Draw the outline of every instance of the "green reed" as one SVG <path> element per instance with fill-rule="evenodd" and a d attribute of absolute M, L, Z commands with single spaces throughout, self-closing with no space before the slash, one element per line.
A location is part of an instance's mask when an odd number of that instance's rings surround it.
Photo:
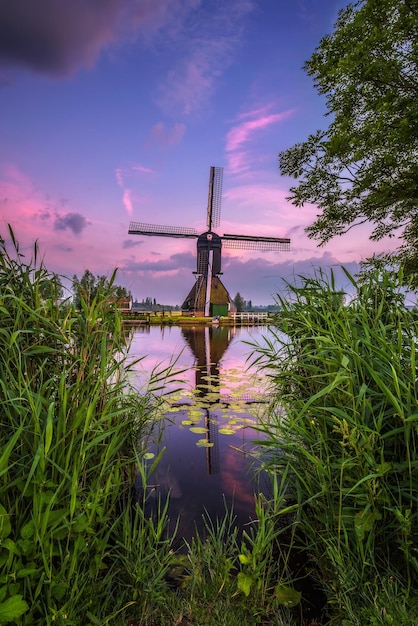
<path fill-rule="evenodd" d="M 160 581 L 165 567 L 140 567 L 132 542 L 140 542 L 149 532 L 142 508 L 134 503 L 133 487 L 140 460 L 136 451 L 142 447 L 154 414 L 153 400 L 149 394 L 139 395 L 130 385 L 126 334 L 105 290 L 89 304 L 84 300 L 78 313 L 68 303 L 62 307 L 50 300 L 42 301 L 40 285 L 51 277 L 40 260 L 36 244 L 28 263 L 21 253 L 13 232 L 10 228 L 11 252 L 4 240 L 0 242 L 0 624 L 125 624 L 129 615 L 137 613 L 141 586 L 151 587 Z M 160 537 L 150 536 L 147 544 L 154 556 L 169 551 Z"/>
<path fill-rule="evenodd" d="M 417 624 L 418 542 L 417 496 L 418 472 L 418 394 L 416 373 L 417 323 L 415 314 L 405 306 L 401 288 L 402 274 L 394 278 L 387 273 L 376 273 L 360 283 L 346 272 L 355 296 L 348 304 L 343 304 L 341 294 L 336 292 L 333 273 L 329 278 L 320 272 L 313 278 L 302 278 L 299 285 L 288 285 L 288 295 L 279 299 L 280 310 L 271 333 L 264 343 L 256 348 L 255 361 L 268 372 L 274 397 L 269 415 L 261 427 L 267 438 L 263 441 L 269 470 L 287 476 L 286 505 L 293 511 L 297 539 L 295 545 L 309 556 L 314 577 L 327 596 L 329 617 L 334 624 Z"/>

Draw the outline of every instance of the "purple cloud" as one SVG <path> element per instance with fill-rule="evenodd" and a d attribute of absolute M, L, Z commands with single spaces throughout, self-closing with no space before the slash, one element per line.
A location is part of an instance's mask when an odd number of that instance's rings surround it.
<path fill-rule="evenodd" d="M 84 216 L 79 213 L 68 213 L 61 216 L 57 216 L 54 223 L 54 230 L 57 231 L 69 229 L 76 235 L 80 234 L 86 227 L 89 223 Z"/>
<path fill-rule="evenodd" d="M 136 240 L 128 239 L 123 241 L 122 246 L 123 249 L 129 249 L 143 244 L 144 243 L 143 240 Z"/>
<path fill-rule="evenodd" d="M 26 67 L 34 71 L 56 76 L 71 75 L 81 67 L 92 67 L 97 61 L 102 51 L 111 44 L 119 40 L 132 38 L 141 31 L 147 36 L 157 30 L 169 20 L 168 7 L 173 4 L 172 0 L 161 0 L 157 3 L 152 0 L 141 0 L 141 2 L 124 2 L 119 0 L 43 0 L 15 0 L 0 3 L 0 64 Z"/>

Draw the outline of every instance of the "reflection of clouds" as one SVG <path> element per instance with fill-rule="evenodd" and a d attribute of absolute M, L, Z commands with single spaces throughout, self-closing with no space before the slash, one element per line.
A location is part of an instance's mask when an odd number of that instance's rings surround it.
<path fill-rule="evenodd" d="M 138 376 L 138 386 L 143 388 L 149 379 L 151 372 L 162 371 L 170 364 L 174 364 L 174 370 L 182 373 L 177 377 L 184 381 L 184 389 L 187 395 L 195 385 L 195 357 L 181 335 L 181 329 L 177 326 L 161 328 L 155 327 L 148 328 L 145 332 L 141 330 L 134 331 L 130 349 L 130 355 L 133 359 L 141 357 L 141 361 L 135 365 L 135 371 Z M 242 389 L 245 383 L 245 390 L 258 394 L 262 388 L 262 377 L 258 378 L 254 377 L 256 372 L 254 367 L 247 368 L 246 360 L 251 349 L 239 337 L 256 341 L 264 336 L 266 332 L 266 327 L 249 329 L 235 329 L 236 335 L 223 356 L 220 367 L 219 388 L 222 394 L 232 396 Z M 177 384 L 167 379 L 167 387 L 172 388 L 178 388 Z M 244 384 L 242 381 L 245 371 Z"/>
<path fill-rule="evenodd" d="M 254 505 L 254 494 L 251 490 L 249 484 L 250 474 L 243 472 L 243 456 L 241 452 L 234 450 L 230 450 L 222 459 L 221 478 L 223 491 L 227 494 L 232 495 L 234 500 L 234 509 L 240 510 L 241 509 L 247 510 Z"/>

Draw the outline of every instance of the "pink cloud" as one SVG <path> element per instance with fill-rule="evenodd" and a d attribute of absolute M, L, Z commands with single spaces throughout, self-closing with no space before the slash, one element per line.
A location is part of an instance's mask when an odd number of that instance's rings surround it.
<path fill-rule="evenodd" d="M 287 118 L 294 112 L 290 110 L 284 112 L 262 116 L 243 123 L 233 128 L 227 135 L 227 140 L 226 151 L 236 151 L 242 144 L 247 142 L 256 131 L 258 131 Z"/>
<path fill-rule="evenodd" d="M 238 117 L 239 123 L 234 126 L 228 133 L 226 139 L 226 148 L 228 159 L 228 166 L 231 173 L 236 174 L 244 174 L 250 168 L 250 155 L 248 149 L 248 145 L 257 135 L 261 131 L 288 118 L 293 114 L 294 110 L 289 110 L 278 113 L 268 113 L 273 105 L 266 105 L 266 106 L 242 113 Z M 247 148 L 243 147 L 247 144 Z"/>
<path fill-rule="evenodd" d="M 163 122 L 159 122 L 151 129 L 150 137 L 160 143 L 171 146 L 179 143 L 182 139 L 184 135 L 186 127 L 184 124 L 180 124 L 176 123 L 172 128 L 166 128 Z"/>
<path fill-rule="evenodd" d="M 131 215 L 133 211 L 133 207 L 131 194 L 131 190 L 129 189 L 125 189 L 124 191 L 122 200 L 126 210 L 129 215 Z"/>
<path fill-rule="evenodd" d="M 124 184 L 123 179 L 123 172 L 121 168 L 117 168 L 115 171 L 115 175 L 118 186 L 123 187 Z"/>
<path fill-rule="evenodd" d="M 152 174 L 156 173 L 151 169 L 143 166 L 139 164 L 133 164 L 132 166 L 132 170 L 136 172 L 147 174 Z"/>
<path fill-rule="evenodd" d="M 119 187 L 123 188 L 125 184 L 125 179 L 133 176 L 138 174 L 154 174 L 155 171 L 138 163 L 134 163 L 126 167 L 120 167 L 116 168 L 115 173 L 116 180 Z"/>

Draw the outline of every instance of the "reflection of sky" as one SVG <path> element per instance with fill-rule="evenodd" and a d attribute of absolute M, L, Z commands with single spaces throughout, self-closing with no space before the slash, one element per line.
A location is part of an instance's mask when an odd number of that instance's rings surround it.
<path fill-rule="evenodd" d="M 158 327 L 152 326 L 145 329 L 138 329 L 134 332 L 129 355 L 134 359 L 141 357 L 141 361 L 134 368 L 137 375 L 137 385 L 141 388 L 149 382 L 151 371 L 162 371 L 171 363 L 175 363 L 174 371 L 181 371 L 181 377 L 185 382 L 186 390 L 195 386 L 195 357 L 182 336 L 180 327 L 176 326 Z M 247 380 L 256 373 L 255 368 L 250 368 L 247 359 L 251 352 L 251 347 L 243 342 L 259 342 L 268 331 L 266 327 L 232 329 L 232 338 L 226 351 L 220 363 L 220 384 L 232 383 L 231 376 L 226 373 L 234 372 L 241 373 L 245 370 L 248 375 Z M 177 388 L 177 385 L 167 381 L 167 388 Z M 229 380 L 223 380 L 223 376 Z"/>
<path fill-rule="evenodd" d="M 154 495 L 171 493 L 170 514 L 173 524 L 179 515 L 180 521 L 179 535 L 187 538 L 192 535 L 195 525 L 201 528 L 202 515 L 206 509 L 212 519 L 225 513 L 224 501 L 229 507 L 233 504 L 237 522 L 241 526 L 247 523 L 254 515 L 254 493 L 256 489 L 250 454 L 244 454 L 243 450 L 251 452 L 258 435 L 250 426 L 255 423 L 255 405 L 243 405 L 235 402 L 228 406 L 210 405 L 206 409 L 196 405 L 189 410 L 174 406 L 172 412 L 168 413 L 169 423 L 151 446 L 152 451 L 156 453 L 165 447 L 165 452 L 150 482 L 155 486 Z M 186 380 L 186 389 L 193 388 L 195 383 L 194 356 L 184 340 L 179 327 L 173 327 L 161 332 L 160 328 L 152 327 L 146 332 L 135 332 L 130 352 L 133 357 L 145 356 L 136 370 L 139 385 L 144 385 L 151 370 L 157 366 L 163 368 L 181 352 L 177 366 L 190 368 L 183 376 Z M 251 349 L 244 341 L 257 341 L 267 329 L 254 328 L 250 329 L 238 329 L 222 358 L 220 370 L 220 385 L 225 393 L 232 393 L 236 387 L 250 388 L 246 360 Z M 241 375 L 241 381 L 228 380 L 231 370 Z M 213 443 L 212 447 L 198 447 L 199 440 Z M 197 428 L 203 432 L 193 432 L 190 428 Z M 225 428 L 229 434 L 222 434 Z M 188 401 L 193 401 L 189 394 Z"/>

